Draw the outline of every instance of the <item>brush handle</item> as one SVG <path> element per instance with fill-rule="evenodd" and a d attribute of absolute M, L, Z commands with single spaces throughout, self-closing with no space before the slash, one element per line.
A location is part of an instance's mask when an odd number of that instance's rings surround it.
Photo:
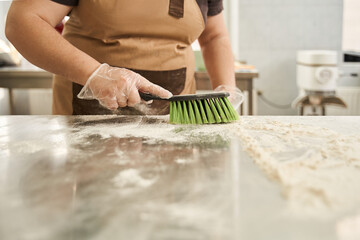
<path fill-rule="evenodd" d="M 146 101 L 155 100 L 165 100 L 169 101 L 169 99 L 164 99 L 157 96 L 151 95 L 153 94 L 144 93 L 139 91 L 139 94 L 142 99 Z"/>
<path fill-rule="evenodd" d="M 172 97 L 168 99 L 161 98 L 157 96 L 154 96 L 154 95 L 141 92 L 139 92 L 140 97 L 144 100 L 146 101 L 155 100 L 174 101 L 187 101 L 204 99 L 208 99 L 221 98 L 228 97 L 231 95 L 227 92 L 217 92 L 201 94 L 197 94 L 179 95 L 175 95 Z"/>

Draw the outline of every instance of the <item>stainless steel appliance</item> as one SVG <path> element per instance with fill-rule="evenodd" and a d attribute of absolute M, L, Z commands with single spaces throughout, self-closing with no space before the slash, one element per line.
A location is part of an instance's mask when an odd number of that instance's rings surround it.
<path fill-rule="evenodd" d="M 299 108 L 300 115 L 325 115 L 326 113 L 325 109 L 327 105 L 335 105 L 345 107 L 347 107 L 343 100 L 339 98 L 336 94 L 337 81 L 339 77 L 338 60 L 337 51 L 313 50 L 308 51 L 298 51 L 297 56 L 297 84 L 299 88 L 299 95 L 293 102 L 293 108 Z"/>

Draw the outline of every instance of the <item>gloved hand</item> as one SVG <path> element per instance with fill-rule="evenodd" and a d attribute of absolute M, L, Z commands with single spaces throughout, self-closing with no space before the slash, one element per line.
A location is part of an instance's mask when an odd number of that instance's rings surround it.
<path fill-rule="evenodd" d="M 115 110 L 119 107 L 124 107 L 128 106 L 133 107 L 141 101 L 138 91 L 155 95 L 164 98 L 169 98 L 173 95 L 168 91 L 159 86 L 152 83 L 138 74 L 130 70 L 123 68 L 112 67 L 107 64 L 101 64 L 91 75 L 77 97 L 81 99 L 89 99 L 87 100 L 97 99 L 101 105 L 111 110 Z"/>
<path fill-rule="evenodd" d="M 240 89 L 236 87 L 225 85 L 220 85 L 213 90 L 215 91 L 222 92 L 226 92 L 230 93 L 229 100 L 232 104 L 235 110 L 239 110 L 238 109 L 243 101 L 244 101 L 244 96 Z"/>

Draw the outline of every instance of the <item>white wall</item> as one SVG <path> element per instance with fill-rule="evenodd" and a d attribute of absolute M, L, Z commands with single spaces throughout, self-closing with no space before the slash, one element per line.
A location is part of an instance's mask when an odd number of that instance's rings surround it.
<path fill-rule="evenodd" d="M 4 31 L 5 27 L 5 23 L 6 17 L 8 10 L 9 7 L 11 3 L 11 1 L 5 0 L 0 0 L 0 39 L 5 40 L 6 40 Z"/>
<path fill-rule="evenodd" d="M 343 33 L 343 49 L 346 50 L 353 50 L 360 51 L 360 1 L 358 0 L 344 0 L 344 12 Z"/>
<path fill-rule="evenodd" d="M 260 77 L 255 84 L 256 88 L 262 91 L 265 96 L 274 102 L 281 104 L 285 104 L 290 103 L 296 97 L 298 92 L 296 84 L 296 51 L 305 49 L 318 49 L 341 50 L 342 36 L 342 24 L 343 0 L 226 0 L 226 7 L 238 6 L 238 46 L 232 48 L 238 51 L 235 55 L 241 60 L 245 60 L 250 64 L 256 65 L 260 72 Z M 269 106 L 259 100 L 258 113 L 261 115 L 280 115 L 297 114 L 296 110 L 292 109 L 281 110 Z M 232 11 L 227 10 L 227 15 Z"/>

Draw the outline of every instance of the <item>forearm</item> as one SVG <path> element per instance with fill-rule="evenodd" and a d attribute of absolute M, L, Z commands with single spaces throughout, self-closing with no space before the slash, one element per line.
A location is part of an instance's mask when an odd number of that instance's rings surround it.
<path fill-rule="evenodd" d="M 72 81 L 80 84 L 84 84 L 93 71 L 101 64 L 88 55 L 76 48 L 67 41 L 55 30 L 53 26 L 40 17 L 34 14 L 27 14 L 22 16 L 19 14 L 13 14 L 7 19 L 6 34 L 7 37 L 25 58 L 35 65 L 50 72 L 64 76 Z"/>
<path fill-rule="evenodd" d="M 229 39 L 227 35 L 221 35 L 223 36 L 218 36 L 209 41 L 201 47 L 204 60 L 211 82 L 213 90 L 220 85 L 235 86 L 234 62 L 230 43 Z"/>

